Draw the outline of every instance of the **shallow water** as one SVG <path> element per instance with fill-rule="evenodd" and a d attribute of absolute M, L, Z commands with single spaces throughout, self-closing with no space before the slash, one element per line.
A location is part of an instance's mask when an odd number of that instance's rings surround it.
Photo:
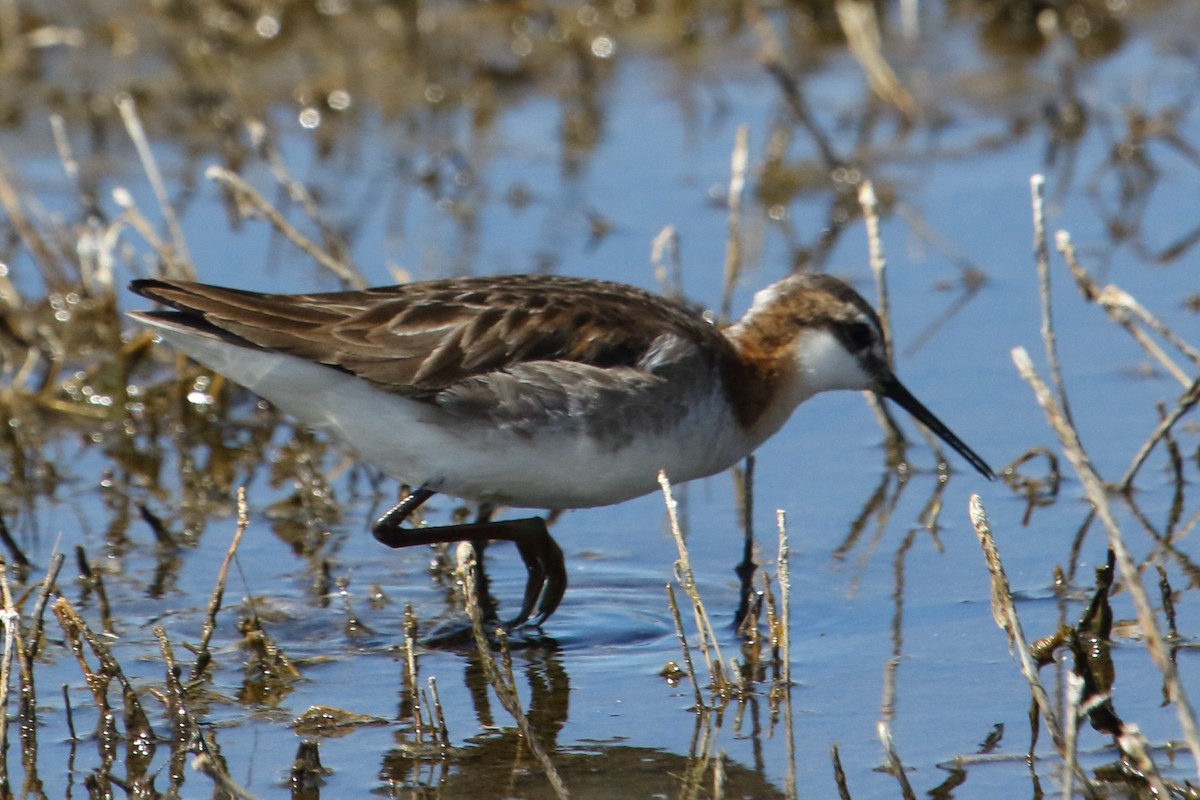
<path fill-rule="evenodd" d="M 340 285 L 258 221 L 232 225 L 217 187 L 200 176 L 230 145 L 215 121 L 264 110 L 282 160 L 313 192 L 369 282 L 541 269 L 657 287 L 649 243 L 668 224 L 679 232 L 684 295 L 704 307 L 720 309 L 729 214 L 723 202 L 737 126 L 747 125 L 750 171 L 740 232 L 747 259 L 731 305 L 740 314 L 754 292 L 799 264 L 844 275 L 871 296 L 866 235 L 848 184 L 830 180 L 813 144 L 755 58 L 753 35 L 721 33 L 719 9 L 698 12 L 710 29 L 691 47 L 674 40 L 675 15 L 608 7 L 561 5 L 523 16 L 510 9 L 428 7 L 422 61 L 407 62 L 387 50 L 388 12 L 371 7 L 326 14 L 291 9 L 279 42 L 223 41 L 207 21 L 163 17 L 159 33 L 116 3 L 111 30 L 138 38 L 132 62 L 113 63 L 102 47 L 48 49 L 23 114 L 0 138 L 25 204 L 77 234 L 84 216 L 49 142 L 48 112 L 58 107 L 107 221 L 119 214 L 110 190 L 123 185 L 161 231 L 154 193 L 106 103 L 90 135 L 79 91 L 52 92 L 87 71 L 99 97 L 134 88 L 199 278 L 259 290 L 311 291 Z M 857 394 L 815 397 L 755 457 L 752 510 L 760 561 L 774 572 L 776 508 L 787 511 L 792 571 L 790 720 L 770 698 L 769 674 L 745 701 L 698 719 L 690 682 L 672 686 L 659 672 L 681 655 L 664 594 L 677 558 L 660 496 L 564 515 L 551 528 L 566 554 L 572 588 L 537 642 L 512 653 L 517 689 L 530 721 L 574 796 L 714 796 L 712 756 L 724 756 L 724 796 L 761 797 L 795 795 L 835 794 L 829 748 L 836 744 L 853 798 L 897 796 L 876 729 L 885 718 L 913 789 L 923 795 L 950 781 L 955 798 L 1037 795 L 1027 764 L 1029 690 L 991 617 L 989 579 L 965 510 L 971 493 L 983 496 L 1030 639 L 1077 619 L 1104 553 L 1103 532 L 1093 528 L 1072 561 L 1072 542 L 1089 508 L 1064 458 L 1061 494 L 1024 524 L 1026 499 L 1000 480 L 989 485 L 958 460 L 940 495 L 935 459 L 913 431 L 905 483 L 886 466 L 880 429 Z M 40 579 L 52 553 L 82 546 L 103 578 L 114 616 L 110 644 L 163 736 L 170 729 L 151 693 L 165 683 L 153 625 L 163 625 L 182 663 L 200 637 L 210 590 L 235 527 L 231 489 L 246 485 L 251 516 L 215 633 L 213 682 L 192 709 L 216 739 L 232 779 L 257 796 L 554 796 L 468 649 L 417 648 L 420 679 L 436 678 L 452 750 L 419 751 L 403 678 L 404 607 L 411 605 L 424 630 L 464 615 L 449 578 L 431 579 L 429 550 L 384 551 L 365 531 L 397 489 L 240 395 L 154 391 L 131 423 L 35 410 L 10 341 L 5 362 L 13 420 L 4 515 Z M 887 54 L 924 111 L 908 128 L 868 90 L 860 68 L 841 42 L 802 38 L 800 9 L 772 10 L 818 126 L 873 179 L 885 205 L 882 231 L 899 374 L 912 391 L 998 470 L 1033 447 L 1060 448 L 1009 355 L 1023 345 L 1045 373 L 1032 242 L 1029 175 L 1044 171 L 1050 231 L 1068 229 L 1098 283 L 1114 282 L 1196 347 L 1194 201 L 1200 188 L 1200 125 L 1190 107 L 1199 63 L 1189 37 L 1200 21 L 1193 3 L 1129 4 L 1113 17 L 1122 37 L 1081 37 L 1022 56 L 980 20 L 995 10 L 923 7 L 914 40 L 889 19 Z M 1183 388 L 1073 288 L 1059 256 L 1051 254 L 1054 320 L 1074 421 L 1099 473 L 1113 482 Z M 38 767 L 46 796 L 81 795 L 106 758 L 93 702 L 53 618 L 38 673 Z M 742 538 L 736 482 L 726 474 L 676 489 L 693 565 L 725 657 L 741 656 L 732 625 Z M 1161 447 L 1137 478 L 1136 506 L 1156 528 L 1175 531 L 1173 550 L 1157 546 L 1123 505 L 1118 517 L 1154 600 L 1157 563 L 1166 567 L 1185 644 L 1195 637 L 1189 531 L 1197 512 L 1193 491 L 1174 509 L 1177 485 Z M 1161 708 L 1161 680 L 1136 633 L 1121 627 L 1114 641 L 1116 711 L 1145 732 L 1164 776 L 1181 781 L 1196 774 L 1172 707 Z M 235 624 L 248 598 L 300 678 L 279 683 L 245 669 Z M 297 733 L 288 722 L 314 704 L 381 718 L 328 737 Z M 350 87 L 353 109 L 307 130 L 298 122 L 310 94 Z M 213 98 L 179 92 L 177 66 L 155 73 L 150 66 L 185 44 Z M 46 275 L 26 249 L 14 245 L 7 274 L 32 307 Z M 514 554 L 489 551 L 494 593 L 510 605 L 525 579 Z M 1050 116 L 1075 96 L 1088 113 L 1081 135 L 1050 150 Z M 324 785 L 297 788 L 289 777 L 298 744 L 319 739 Z M 98 630 L 101 608 L 70 560 L 58 588 Z M 1082 725 L 1079 759 L 1088 771 L 1116 760 L 1110 740 Z M 134 232 L 124 232 L 132 254 L 114 265 L 114 284 L 156 268 Z M 1044 792 L 1060 791 L 1061 767 L 1044 731 L 1034 772 Z M 1185 479 L 1199 468 L 1194 413 L 1176 431 Z M 241 173 L 273 202 L 288 206 L 262 162 L 249 155 Z M 148 387 L 173 375 L 172 360 L 140 365 L 128 381 Z M 160 546 L 132 504 L 161 516 L 181 547 Z M 111 349 L 68 351 L 66 372 L 114 360 Z M 245 57 L 234 80 L 223 75 L 214 41 Z M 23 781 L 15 727 L 10 729 L 9 781 Z M 1150 120 L 1147 139 L 1123 142 L 1136 112 Z M 208 792 L 208 778 L 187 770 L 182 795 Z M 1191 646 L 1177 653 L 1185 688 L 1194 685 Z M 1071 24 L 1100 26 L 1106 17 L 1081 4 Z M 61 684 L 67 684 L 78 742 L 68 736 Z M 426 516 L 443 521 L 457 503 L 437 497 Z M 1127 590 L 1112 600 L 1119 620 L 1134 617 Z M 984 278 L 977 295 L 964 299 L 963 270 Z M 615 41 L 615 56 L 589 56 L 599 35 Z M 1046 669 L 1042 680 L 1060 697 L 1064 670 Z M 450 57 L 460 45 L 480 59 L 474 70 Z M 319 231 L 292 205 L 288 215 L 312 237 Z M 134 775 L 133 761 L 121 752 L 111 773 Z M 536 64 L 512 56 L 533 36 Z M 76 23 L 89 43 L 100 40 L 96 21 Z M 25 482 L 41 462 L 56 474 Z M 145 305 L 118 291 L 121 309 Z M 581 56 L 555 38 L 591 46 Z M 1056 590 L 1058 567 L 1074 579 Z"/>

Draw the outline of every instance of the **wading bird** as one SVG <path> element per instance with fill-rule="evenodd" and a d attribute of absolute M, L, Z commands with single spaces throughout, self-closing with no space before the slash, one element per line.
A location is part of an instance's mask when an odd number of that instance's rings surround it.
<path fill-rule="evenodd" d="M 541 518 L 491 520 L 497 505 L 564 510 L 612 504 L 657 490 L 660 469 L 676 483 L 714 474 L 736 464 L 782 427 L 797 406 L 820 391 L 869 390 L 900 405 L 990 479 L 993 471 L 900 383 L 887 362 L 882 326 L 873 308 L 845 282 L 826 275 L 794 274 L 759 292 L 742 320 L 720 329 L 679 303 L 624 284 L 548 275 L 519 275 L 438 280 L 359 291 L 292 295 L 264 294 L 173 280 L 137 280 L 130 289 L 168 308 L 130 314 L 187 355 L 249 389 L 309 426 L 332 433 L 384 472 L 417 489 L 373 523 L 374 537 L 391 548 L 465 539 L 515 541 L 529 573 L 522 606 L 508 626 L 543 623 L 556 609 L 568 584 L 563 557 Z M 473 524 L 413 529 L 400 526 L 416 508 L 438 491 L 479 503 L 479 516 Z"/>

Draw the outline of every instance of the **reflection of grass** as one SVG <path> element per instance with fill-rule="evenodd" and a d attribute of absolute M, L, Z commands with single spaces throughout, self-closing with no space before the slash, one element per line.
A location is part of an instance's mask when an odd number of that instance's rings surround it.
<path fill-rule="evenodd" d="M 1022 673 L 1030 685 L 1034 703 L 1065 766 L 1067 797 L 1074 781 L 1086 796 L 1106 795 L 1108 781 L 1128 782 L 1158 796 L 1190 794 L 1189 788 L 1164 779 L 1154 762 L 1150 746 L 1136 725 L 1124 722 L 1115 712 L 1115 668 L 1109 655 L 1112 613 L 1107 604 L 1114 564 L 1136 612 L 1138 628 L 1150 659 L 1162 674 L 1164 702 L 1174 705 L 1182 737 L 1196 764 L 1200 764 L 1200 728 L 1176 666 L 1172 644 L 1177 640 L 1171 591 L 1165 570 L 1156 563 L 1170 636 L 1165 636 L 1141 578 L 1142 567 L 1135 560 L 1111 508 L 1109 491 L 1086 452 L 1072 418 L 1058 353 L 1050 300 L 1050 265 L 1043 204 L 1044 178 L 1036 175 L 1032 181 L 1037 263 L 1042 303 L 1042 337 L 1054 387 L 1053 392 L 1038 374 L 1024 348 L 1014 348 L 1012 355 L 1019 374 L 1029 383 L 1081 484 L 1091 509 L 1083 529 L 1096 518 L 1107 535 L 1108 567 L 1097 571 L 1098 589 L 1077 626 L 1062 626 L 1058 632 L 1031 645 L 1024 636 L 1011 591 L 981 499 L 974 495 L 969 513 L 984 550 L 992 582 L 993 616 L 1017 650 Z M 1078 262 L 1067 233 L 1058 234 L 1059 248 L 1085 300 L 1101 302 L 1111 317 L 1186 387 L 1172 414 L 1159 409 L 1162 420 L 1137 453 L 1115 490 L 1133 506 L 1132 481 L 1152 448 L 1169 439 L 1171 427 L 1200 401 L 1200 377 L 1190 380 L 1149 336 L 1152 331 L 1200 369 L 1200 353 L 1142 308 L 1131 296 L 1113 286 L 1100 290 Z M 1075 761 L 1079 721 L 1086 716 L 1097 731 L 1110 734 L 1123 756 L 1108 773 L 1090 781 Z M 1069 690 L 1064 709 L 1057 712 L 1037 675 L 1037 668 L 1054 662 L 1054 651 L 1068 647 L 1074 655 L 1074 666 L 1066 673 Z M 1029 458 L 1021 455 L 1004 473 L 1016 489 L 1034 484 L 1015 473 Z M 1179 458 L 1171 458 L 1177 497 L 1182 497 L 1183 475 Z M 1037 730 L 1030 745 L 1031 763 Z"/>
<path fill-rule="evenodd" d="M 480 588 L 477 581 L 475 548 L 471 542 L 463 541 L 457 548 L 458 573 L 462 584 L 464 604 L 471 622 L 472 634 L 488 685 L 492 688 L 504 708 L 517 724 L 527 746 L 539 764 L 556 796 L 562 800 L 568 797 L 568 791 L 553 762 L 530 723 L 522 707 L 512 666 L 511 654 L 507 645 L 507 634 L 503 627 L 497 628 L 495 634 L 501 658 L 500 665 L 493 656 L 491 643 L 483 626 L 483 614 L 478 600 Z"/>
<path fill-rule="evenodd" d="M 179 575 L 210 521 L 239 511 L 238 534 L 247 523 L 237 488 L 266 473 L 288 497 L 271 508 L 270 529 L 289 544 L 311 585 L 311 607 L 341 591 L 348 628 L 361 633 L 328 541 L 343 509 L 331 490 L 323 444 L 282 424 L 274 411 L 243 402 L 225 382 L 159 349 L 147 333 L 123 331 L 120 287 L 129 274 L 190 274 L 205 257 L 182 234 L 200 173 L 219 181 L 230 227 L 205 233 L 221 237 L 259 217 L 347 284 L 359 280 L 351 260 L 358 211 L 373 212 L 385 181 L 408 181 L 402 192 L 425 193 L 452 222 L 451 238 L 472 241 L 485 203 L 506 195 L 511 210 L 547 200 L 525 186 L 487 187 L 486 160 L 502 114 L 536 96 L 555 107 L 561 129 L 560 169 L 579 182 L 605 135 L 614 60 L 593 55 L 592 42 L 606 36 L 632 52 L 654 52 L 676 70 L 681 106 L 723 91 L 709 70 L 730 64 L 747 28 L 782 98 L 769 130 L 739 131 L 730 191 L 729 277 L 754 260 L 768 223 L 794 266 L 822 269 L 858 209 L 857 186 L 870 164 L 887 214 L 898 210 L 921 239 L 941 250 L 903 186 L 883 182 L 891 165 L 930 167 L 938 155 L 906 149 L 905 136 L 940 130 L 919 117 L 892 124 L 875 103 L 848 103 L 835 137 L 807 104 L 805 78 L 842 39 L 829 3 L 800 2 L 745 15 L 695 4 L 360 4 L 335 15 L 317 9 L 345 4 L 289 4 L 278 35 L 264 35 L 270 14 L 218 13 L 220 4 L 115 3 L 107 20 L 76 14 L 79 4 L 18 4 L 4 3 L 5 123 L 45 137 L 60 157 L 64 178 L 56 184 L 12 158 L 0 168 L 0 198 L 8 234 L 0 275 L 0 396 L 5 464 L 0 542 L 8 556 L 0 581 L 6 623 L 0 685 L 0 783 L 38 796 L 39 768 L 101 793 L 185 785 L 190 759 L 230 795 L 242 795 L 220 752 L 232 735 L 210 720 L 243 725 L 283 703 L 312 664 L 291 659 L 270 618 L 225 605 L 224 567 L 209 602 L 181 591 Z M 560 655 L 528 654 L 531 701 L 521 710 L 532 729 L 479 722 L 500 740 L 453 749 L 433 678 L 418 680 L 423 654 L 412 625 L 404 625 L 394 749 L 384 754 L 385 776 L 400 791 L 439 787 L 448 775 L 492 789 L 515 771 L 522 739 L 541 735 L 565 785 L 580 787 L 592 773 L 629 772 L 649 786 L 656 772 L 679 776 L 662 791 L 701 796 L 704 783 L 751 772 L 714 753 L 725 712 L 740 717 L 764 695 L 791 737 L 786 557 L 780 557 L 775 584 L 763 579 L 739 658 L 728 658 L 730 635 L 713 629 L 689 570 L 682 568 L 698 639 L 683 648 L 694 690 L 696 728 L 690 760 L 629 747 L 565 753 L 547 733 L 566 721 L 569 689 Z M 1183 386 L 1108 495 L 1070 428 L 1052 416 L 1098 521 L 1118 544 L 1119 598 L 1134 597 L 1138 630 L 1179 713 L 1181 735 L 1195 752 L 1192 715 L 1171 659 L 1189 645 L 1159 623 L 1139 576 L 1151 566 L 1200 576 L 1188 543 L 1194 446 L 1184 441 L 1200 388 L 1196 347 L 1157 320 L 1126 291 L 1094 285 L 1065 236 L 1057 244 L 1083 295 L 1144 345 L 1151 361 Z M 1164 148 L 1187 154 L 1179 110 L 1132 109 L 1090 191 L 1102 196 L 1115 179 L 1114 206 L 1102 221 L 1143 249 L 1141 228 Z M 315 160 L 337 174 L 379 116 L 418 144 L 383 165 L 362 198 L 341 196 L 342 181 L 295 177 L 269 124 L 282 109 L 323 117 L 311 134 Z M 908 473 L 887 472 L 835 557 L 840 558 L 874 522 L 863 566 L 885 538 Z M 1058 496 L 1057 454 L 1042 449 L 1049 477 L 1030 478 L 1019 458 L 1005 475 L 1015 491 L 1030 498 L 1028 521 Z M 1071 47 L 1117 42 L 1120 19 L 1091 2 L 1075 6 Z M 200 637 L 187 648 L 153 620 L 144 624 L 145 599 L 193 609 Z M 63 552 L 38 565 L 21 551 L 38 524 L 65 534 L 76 573 L 62 578 Z M 300 719 L 331 724 L 293 729 L 314 739 L 377 719 L 323 708 Z M 300 742 L 295 772 L 310 791 L 323 780 L 317 741 Z M 968 3 L 987 19 L 988 46 L 1004 48 L 1005 3 Z M 1125 503 L 1153 551 L 1142 559 L 1111 517 Z M 1165 524 L 1151 524 L 1139 508 L 1160 480 L 1172 494 Z M 1066 607 L 1082 553 L 1104 549 L 1085 542 L 1091 515 L 1082 525 L 1063 580 Z M 917 524 L 935 536 L 947 476 L 941 473 Z M 791 207 L 812 200 L 827 205 L 826 225 L 791 221 Z M 150 193 L 113 188 L 105 169 L 123 173 L 143 170 Z M 222 698 L 213 673 L 232 662 L 244 671 L 242 686 Z M 1127 735 L 1121 749 L 1159 786 L 1171 787 Z M 1085 121 L 1051 131 L 1062 153 L 1090 133 Z M 68 508 L 93 486 L 101 514 L 72 520 Z M 1072 761 L 1073 708 L 1059 703 L 1065 766 Z M 1185 234 L 1148 261 L 1169 264 L 1195 248 Z M 1080 101 L 1065 78 L 1053 105 L 1060 118 Z M 844 797 L 863 775 L 861 762 L 845 777 L 835 750 L 835 776 Z M 887 690 L 903 655 L 898 614 Z M 1144 468 L 1147 456 L 1166 451 L 1166 479 Z M 904 768 L 885 728 L 889 768 L 902 779 Z M 1029 135 L 1030 117 L 1019 116 L 1006 143 Z M 48 761 L 47 750 L 64 741 L 71 749 L 61 763 Z M 352 661 L 359 651 L 333 646 L 324 657 Z M 964 269 L 964 304 L 979 286 Z M 771 796 L 759 773 L 749 795 Z M 1049 35 L 1030 25 L 1025 33 L 1043 46 Z M 516 691 L 511 666 L 497 685 Z M 735 280 L 730 277 L 721 307 L 728 312 Z M 1173 592 L 1168 582 L 1160 601 L 1166 615 Z M 463 155 L 454 138 L 482 146 Z M 135 536 L 142 519 L 154 538 Z M 370 686 L 371 702 L 391 687 Z"/>

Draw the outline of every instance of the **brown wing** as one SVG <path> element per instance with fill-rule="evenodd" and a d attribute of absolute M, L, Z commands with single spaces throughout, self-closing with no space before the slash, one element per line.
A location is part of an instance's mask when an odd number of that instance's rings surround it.
<path fill-rule="evenodd" d="M 179 281 L 141 280 L 131 283 L 132 291 L 176 310 L 162 313 L 175 321 L 243 343 L 286 353 L 348 371 L 388 391 L 415 397 L 429 397 L 459 381 L 529 362 L 569 362 L 604 368 L 630 367 L 655 368 L 655 341 L 667 336 L 701 345 L 703 351 L 720 354 L 729 344 L 713 326 L 679 304 L 623 284 L 555 276 L 519 275 L 430 281 L 361 291 L 302 295 L 270 295 Z"/>

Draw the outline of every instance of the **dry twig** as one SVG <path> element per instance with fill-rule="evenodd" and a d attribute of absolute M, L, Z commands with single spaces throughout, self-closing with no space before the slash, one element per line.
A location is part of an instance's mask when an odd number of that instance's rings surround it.
<path fill-rule="evenodd" d="M 236 174 L 217 166 L 211 166 L 205 173 L 206 177 L 217 182 L 233 193 L 240 200 L 246 202 L 297 247 L 327 269 L 347 285 L 356 288 L 365 288 L 365 282 L 352 266 L 344 263 L 319 246 L 293 226 L 248 183 Z"/>
<path fill-rule="evenodd" d="M 127 131 L 137 151 L 144 170 L 153 190 L 171 238 L 174 258 L 167 262 L 168 266 L 174 265 L 176 269 L 171 276 L 191 280 L 195 280 L 195 271 L 180 224 L 173 208 L 160 170 L 154 157 L 137 111 L 136 103 L 131 95 L 123 93 L 116 98 L 116 104 Z"/>
<path fill-rule="evenodd" d="M 991 608 L 994 621 L 1006 633 L 1011 651 L 1015 650 L 1023 675 L 1029 684 L 1034 699 L 1042 715 L 1057 751 L 1065 758 L 1066 750 L 1064 735 L 1057 719 L 1057 715 L 1041 682 L 1024 632 L 1013 602 L 1011 588 L 1000 557 L 981 498 L 977 495 L 972 495 L 969 504 L 969 515 L 984 554 L 991 581 Z"/>
<path fill-rule="evenodd" d="M 713 692 L 720 697 L 726 696 L 732 684 L 727 675 L 720 649 L 711 621 L 700 597 L 691 566 L 690 559 L 679 522 L 677 508 L 668 477 L 660 470 L 658 478 L 664 496 L 670 526 L 680 557 L 676 564 L 676 578 L 688 596 L 692 604 L 699 640 L 699 647 L 708 669 Z"/>
<path fill-rule="evenodd" d="M 743 263 L 741 220 L 742 198 L 744 191 L 748 158 L 748 125 L 742 124 L 737 129 L 731 159 L 731 171 L 727 196 L 729 232 L 727 238 L 723 274 L 723 288 L 720 320 L 727 320 L 731 317 L 733 289 L 738 282 Z"/>
<path fill-rule="evenodd" d="M 1047 360 L 1059 403 L 1067 420 L 1071 421 L 1071 416 L 1061 366 L 1059 361 L 1053 321 L 1050 291 L 1049 249 L 1046 231 L 1044 200 L 1045 177 L 1039 174 L 1032 176 L 1030 181 L 1032 200 L 1034 234 L 1033 243 L 1038 276 L 1040 305 L 1042 323 L 1041 332 Z"/>
<path fill-rule="evenodd" d="M 217 615 L 220 610 L 226 585 L 229 569 L 244 534 L 249 525 L 249 520 L 245 488 L 240 486 L 237 492 L 237 524 L 234 536 L 227 550 L 221 566 L 211 595 L 201 636 L 201 641 L 196 654 L 196 659 L 193 665 L 191 680 L 195 681 L 203 676 L 211 660 L 209 646 L 217 624 Z"/>

